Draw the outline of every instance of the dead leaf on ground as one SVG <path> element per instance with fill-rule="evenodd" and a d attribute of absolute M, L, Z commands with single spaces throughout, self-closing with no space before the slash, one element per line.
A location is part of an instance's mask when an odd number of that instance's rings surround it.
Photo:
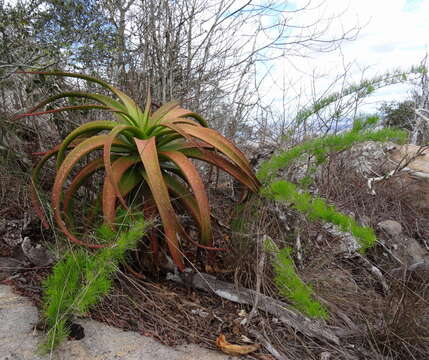
<path fill-rule="evenodd" d="M 255 351 L 259 349 L 260 345 L 256 344 L 246 345 L 240 345 L 232 344 L 226 341 L 225 335 L 221 334 L 216 340 L 216 344 L 220 350 L 229 355 L 237 356 L 241 355 L 245 355 Z"/>

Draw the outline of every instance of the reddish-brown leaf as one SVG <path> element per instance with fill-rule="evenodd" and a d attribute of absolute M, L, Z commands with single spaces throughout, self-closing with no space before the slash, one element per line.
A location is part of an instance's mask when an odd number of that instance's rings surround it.
<path fill-rule="evenodd" d="M 258 191 L 260 184 L 254 176 L 250 176 L 240 169 L 241 168 L 227 160 L 223 157 L 213 152 L 209 151 L 204 151 L 204 149 L 196 149 L 189 148 L 181 150 L 186 155 L 193 158 L 205 161 L 214 165 L 227 172 L 236 179 L 251 190 L 251 191 L 256 192 Z"/>
<path fill-rule="evenodd" d="M 180 129 L 185 132 L 189 135 L 193 136 L 211 145 L 225 155 L 232 161 L 242 169 L 249 177 L 254 177 L 253 172 L 248 161 L 243 153 L 232 143 L 215 130 L 201 127 L 194 126 L 187 124 L 175 124 L 175 127 Z"/>
<path fill-rule="evenodd" d="M 104 166 L 103 159 L 99 158 L 92 161 L 79 171 L 77 175 L 73 179 L 71 183 L 64 196 L 63 205 L 65 213 L 69 213 L 71 209 L 73 197 L 76 192 L 80 187 L 84 181 L 96 171 Z"/>
<path fill-rule="evenodd" d="M 120 193 L 122 198 L 133 188 L 120 189 L 120 182 L 123 176 L 128 169 L 140 161 L 137 157 L 121 157 L 113 162 L 112 169 L 112 173 L 111 178 L 105 177 L 103 188 L 103 212 L 104 218 L 107 224 L 112 225 L 115 219 L 116 215 L 116 204 L 117 194 L 115 188 L 115 186 Z"/>
<path fill-rule="evenodd" d="M 199 208 L 201 231 L 201 238 L 204 245 L 212 246 L 212 234 L 210 218 L 210 209 L 207 196 L 203 182 L 197 170 L 190 160 L 182 153 L 175 151 L 161 152 L 161 154 L 169 159 L 179 167 L 192 189 Z"/>
<path fill-rule="evenodd" d="M 80 240 L 69 231 L 61 215 L 61 208 L 60 204 L 63 185 L 75 164 L 87 154 L 96 149 L 103 147 L 107 139 L 107 135 L 98 135 L 84 141 L 75 147 L 64 160 L 61 166 L 58 170 L 55 180 L 52 192 L 52 205 L 56 222 L 63 233 L 67 236 L 69 240 L 77 244 L 93 248 L 98 248 L 106 246 L 101 244 L 91 244 Z M 117 145 L 124 146 L 126 145 L 118 141 Z"/>
<path fill-rule="evenodd" d="M 107 139 L 104 146 L 103 155 L 106 172 L 106 176 L 112 184 L 114 192 L 116 196 L 119 200 L 124 208 L 128 209 L 127 205 L 120 192 L 117 181 L 114 181 L 114 176 L 112 171 L 111 158 L 111 153 L 112 145 L 120 133 L 127 130 L 134 131 L 135 129 L 134 127 L 126 125 L 119 125 L 114 128 L 111 131 L 108 135 Z"/>
<path fill-rule="evenodd" d="M 164 181 L 161 171 L 154 136 L 151 139 L 145 140 L 134 138 L 136 144 L 147 175 L 147 181 L 156 204 L 163 224 L 168 246 L 173 260 L 179 269 L 183 272 L 184 268 L 183 258 L 180 252 L 177 234 L 179 227 L 178 221 L 170 200 L 167 187 Z"/>

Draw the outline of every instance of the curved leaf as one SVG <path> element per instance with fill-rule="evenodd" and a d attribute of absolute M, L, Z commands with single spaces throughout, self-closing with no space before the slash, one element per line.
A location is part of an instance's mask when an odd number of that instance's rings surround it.
<path fill-rule="evenodd" d="M 164 104 L 152 114 L 151 119 L 151 123 L 154 124 L 158 124 L 160 119 L 164 116 L 169 112 L 174 109 L 174 108 L 179 107 L 179 103 L 176 101 L 171 101 L 165 104 Z"/>
<path fill-rule="evenodd" d="M 244 185 L 254 192 L 258 192 L 260 185 L 256 178 L 254 176 L 250 177 L 239 167 L 233 163 L 229 161 L 223 157 L 213 152 L 209 151 L 203 151 L 199 149 L 186 148 L 181 150 L 184 154 L 190 157 L 210 163 L 223 170 L 227 172 L 237 180 Z"/>
<path fill-rule="evenodd" d="M 150 89 L 148 89 L 146 102 L 144 111 L 143 115 L 141 119 L 141 124 L 143 131 L 147 132 L 146 131 L 146 129 L 149 125 L 150 121 L 150 116 L 152 103 L 151 98 Z"/>
<path fill-rule="evenodd" d="M 201 227 L 201 218 L 199 208 L 196 200 L 193 194 L 189 190 L 189 189 L 180 182 L 174 177 L 164 172 L 163 177 L 168 187 L 170 192 L 174 194 L 174 200 L 180 201 L 185 208 L 186 208 L 197 223 L 200 229 Z"/>
<path fill-rule="evenodd" d="M 202 240 L 205 245 L 212 245 L 212 234 L 210 218 L 210 209 L 207 196 L 203 182 L 197 170 L 190 160 L 182 153 L 172 151 L 170 152 L 162 152 L 161 155 L 165 156 L 177 165 L 181 170 L 192 189 L 199 208 L 201 229 L 201 236 Z"/>
<path fill-rule="evenodd" d="M 35 111 L 56 100 L 64 98 L 73 98 L 71 97 L 84 98 L 94 100 L 104 105 L 106 107 L 99 107 L 102 109 L 109 109 L 114 112 L 116 116 L 118 116 L 120 121 L 124 121 L 128 123 L 131 120 L 127 114 L 126 108 L 119 102 L 107 96 L 101 94 L 97 94 L 81 92 L 75 92 L 63 92 L 49 97 L 38 104 L 26 113 L 18 116 L 17 119 L 26 116 L 32 115 Z M 77 105 L 80 106 L 87 106 L 85 105 Z M 95 107 L 97 105 L 91 105 Z M 42 114 L 46 112 L 42 112 Z"/>
<path fill-rule="evenodd" d="M 66 72 L 56 71 L 33 71 L 27 73 L 58 76 L 67 77 L 77 78 L 96 83 L 108 89 L 118 97 L 126 107 L 127 111 L 131 116 L 132 118 L 136 119 L 140 118 L 143 114 L 140 109 L 134 101 L 127 95 L 118 89 L 101 80 L 97 78 L 86 75 Z"/>
<path fill-rule="evenodd" d="M 94 172 L 103 167 L 104 165 L 103 159 L 99 158 L 92 161 L 79 171 L 77 175 L 73 179 L 69 187 L 65 193 L 63 203 L 64 212 L 68 214 L 71 209 L 72 205 L 73 197 L 76 192 L 87 178 L 91 176 Z"/>
<path fill-rule="evenodd" d="M 119 125 L 114 127 L 108 135 L 107 139 L 104 146 L 103 155 L 105 166 L 106 172 L 106 176 L 112 184 L 115 194 L 118 198 L 125 209 L 129 209 L 128 208 L 121 194 L 118 186 L 118 182 L 114 180 L 112 169 L 111 160 L 111 155 L 112 145 L 115 140 L 119 134 L 127 130 L 137 135 L 140 135 L 140 131 L 133 126 L 125 125 Z"/>
<path fill-rule="evenodd" d="M 175 127 L 185 132 L 189 135 L 193 136 L 208 143 L 221 152 L 225 155 L 242 169 L 249 177 L 254 177 L 253 172 L 248 161 L 243 153 L 232 143 L 216 131 L 212 129 L 199 127 L 186 124 L 175 124 Z"/>
<path fill-rule="evenodd" d="M 63 141 L 60 146 L 57 157 L 57 164 L 56 162 L 57 170 L 61 165 L 65 156 L 65 152 L 71 142 L 78 137 L 88 132 L 92 132 L 96 131 L 97 132 L 105 130 L 110 130 L 118 126 L 118 123 L 111 121 L 93 121 L 80 126 L 71 132 Z"/>
<path fill-rule="evenodd" d="M 144 166 L 147 176 L 147 181 L 158 209 L 163 224 L 168 246 L 174 262 L 181 271 L 185 270 L 182 256 L 179 249 L 179 245 L 177 236 L 177 232 L 180 230 L 178 222 L 168 194 L 168 189 L 163 179 L 160 166 L 154 137 L 147 140 L 135 139 L 134 140 L 138 148 L 140 157 Z"/>
<path fill-rule="evenodd" d="M 50 150 L 46 152 L 45 151 L 43 156 L 32 170 L 31 177 L 31 188 L 30 193 L 32 204 L 34 208 L 44 227 L 48 229 L 49 225 L 45 216 L 43 208 L 39 198 L 37 186 L 38 180 L 39 175 L 42 168 L 47 161 L 58 153 L 60 146 L 61 145 L 57 145 L 57 146 Z"/>
<path fill-rule="evenodd" d="M 69 240 L 77 244 L 93 248 L 99 248 L 107 245 L 95 244 L 86 243 L 78 239 L 72 234 L 71 234 L 63 220 L 61 214 L 60 204 L 62 191 L 62 186 L 76 163 L 86 155 L 96 149 L 103 147 L 107 139 L 107 135 L 99 135 L 85 140 L 78 145 L 67 155 L 57 173 L 52 191 L 52 205 L 56 221 L 62 232 L 67 236 Z M 123 143 L 118 141 L 116 145 L 127 146 Z"/>
<path fill-rule="evenodd" d="M 82 110 L 97 109 L 108 110 L 109 108 L 103 105 L 93 104 L 81 104 L 83 105 L 67 106 L 61 107 L 61 108 L 37 112 L 26 113 L 18 115 L 15 119 L 19 119 L 23 117 L 27 117 L 44 115 L 49 114 L 55 113 L 72 110 Z"/>
<path fill-rule="evenodd" d="M 116 204 L 117 194 L 115 189 L 116 187 L 121 195 L 122 199 L 131 189 L 129 189 L 128 185 L 121 182 L 126 171 L 132 166 L 139 162 L 140 162 L 139 158 L 134 156 L 127 157 L 122 157 L 114 161 L 111 168 L 112 172 L 110 178 L 106 175 L 104 182 L 103 189 L 103 212 L 104 218 L 107 224 L 112 225 L 116 217 Z M 130 181 L 133 182 L 132 178 Z"/>
<path fill-rule="evenodd" d="M 179 121 L 179 122 L 183 121 L 185 117 L 190 117 L 195 119 L 198 123 L 192 122 L 197 125 L 201 125 L 204 127 L 208 126 L 207 122 L 198 114 L 186 109 L 177 106 L 171 107 L 171 109 L 163 114 L 160 112 L 157 116 L 158 118 L 156 119 L 157 123 L 162 124 L 175 121 Z M 159 111 L 163 108 L 161 107 L 158 111 Z M 155 112 L 153 116 L 155 119 Z M 187 120 L 190 121 L 192 120 Z"/>

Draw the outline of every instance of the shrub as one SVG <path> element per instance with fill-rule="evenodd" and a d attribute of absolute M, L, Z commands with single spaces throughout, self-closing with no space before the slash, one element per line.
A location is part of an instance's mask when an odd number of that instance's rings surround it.
<path fill-rule="evenodd" d="M 306 216 L 312 221 L 321 221 L 331 223 L 339 227 L 340 231 L 349 232 L 356 238 L 360 245 L 360 252 L 364 252 L 375 244 L 377 238 L 372 228 L 359 225 L 354 219 L 337 211 L 333 205 L 327 204 L 325 200 L 302 189 L 314 180 L 311 176 L 307 176 L 298 184 L 294 184 L 286 180 L 276 180 L 277 171 L 288 166 L 295 160 L 306 154 L 315 158 L 314 165 L 308 171 L 308 175 L 314 175 L 316 168 L 326 160 L 330 153 L 342 151 L 351 147 L 356 143 L 369 140 L 378 141 L 396 140 L 401 142 L 405 140 L 407 135 L 404 131 L 392 129 L 371 130 L 379 118 L 371 117 L 363 121 L 357 120 L 350 131 L 335 135 L 331 135 L 304 142 L 273 157 L 261 165 L 258 175 L 264 186 L 261 192 L 265 197 L 286 203 L 299 212 Z M 291 256 L 291 248 L 287 247 L 280 250 L 276 249 L 275 245 L 267 245 L 271 252 L 275 251 L 276 256 L 273 264 L 276 285 L 282 295 L 286 297 L 301 311 L 309 316 L 325 318 L 329 315 L 325 308 L 319 303 L 311 298 L 312 290 L 308 285 L 304 284 L 295 272 L 293 260 Z"/>
<path fill-rule="evenodd" d="M 110 291 L 112 284 L 112 277 L 119 263 L 124 260 L 126 251 L 135 248 L 139 239 L 143 236 L 147 225 L 142 216 L 137 216 L 131 221 L 129 217 L 123 219 L 117 233 L 112 232 L 108 234 L 104 233 L 111 241 L 115 240 L 116 245 L 99 250 L 97 254 L 90 253 L 85 249 L 72 250 L 65 254 L 64 258 L 55 265 L 53 272 L 44 282 L 43 286 L 45 290 L 43 315 L 48 327 L 47 340 L 41 347 L 41 351 L 48 352 L 58 346 L 69 334 L 68 324 L 72 315 L 81 315 L 85 313 Z"/>
<path fill-rule="evenodd" d="M 275 274 L 275 283 L 279 290 L 280 294 L 289 299 L 298 310 L 313 318 L 318 318 L 327 319 L 329 316 L 327 309 L 316 300 L 312 298 L 313 292 L 312 288 L 301 280 L 295 271 L 293 259 L 291 255 L 292 250 L 289 246 L 279 250 L 273 241 L 267 240 L 264 245 L 266 251 L 274 255 L 273 266 Z"/>
<path fill-rule="evenodd" d="M 91 243 L 84 239 L 78 238 L 70 227 L 73 222 L 72 209 L 73 199 L 85 180 L 99 169 L 104 169 L 105 174 L 102 193 L 102 213 L 107 224 L 113 227 L 113 223 L 119 203 L 125 210 L 129 207 L 130 195 L 143 199 L 148 213 L 151 207 L 156 207 L 161 219 L 170 253 L 177 266 L 183 271 L 184 264 L 179 245 L 178 234 L 193 242 L 184 230 L 177 217 L 170 198 L 170 193 L 174 195 L 181 204 L 191 215 L 199 227 L 202 239 L 197 246 L 213 250 L 209 203 L 202 180 L 196 168 L 190 159 L 198 159 L 212 164 L 226 171 L 252 191 L 258 191 L 259 184 L 244 154 L 234 145 L 216 131 L 207 127 L 207 123 L 200 115 L 179 107 L 176 102 L 167 103 L 152 114 L 150 95 L 143 111 L 128 95 L 98 79 L 85 75 L 61 72 L 34 72 L 38 74 L 71 77 L 85 80 L 100 85 L 115 95 L 115 99 L 101 94 L 77 92 L 66 92 L 55 95 L 47 99 L 22 116 L 33 116 L 69 110 L 83 110 L 94 109 L 107 110 L 115 116 L 116 121 L 95 121 L 84 124 L 70 133 L 61 144 L 48 151 L 33 170 L 32 179 L 34 202 L 40 216 L 43 214 L 38 200 L 37 185 L 42 168 L 51 157 L 56 157 L 57 172 L 52 191 L 52 206 L 56 223 L 70 241 L 93 248 L 105 247 L 110 244 Z M 63 98 L 80 98 L 93 100 L 97 103 L 67 106 L 51 110 L 36 112 L 46 105 Z M 73 177 L 67 191 L 62 189 L 74 167 L 90 153 L 96 156 Z M 102 156 L 96 155 L 99 149 L 103 150 Z"/>

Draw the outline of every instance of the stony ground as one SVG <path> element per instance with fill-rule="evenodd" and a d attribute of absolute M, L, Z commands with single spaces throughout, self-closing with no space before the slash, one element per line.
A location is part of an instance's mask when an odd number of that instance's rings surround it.
<path fill-rule="evenodd" d="M 42 338 L 42 334 L 34 329 L 38 319 L 38 309 L 26 298 L 18 295 L 13 292 L 11 287 L 4 285 L 0 285 L 0 360 L 44 360 L 51 359 L 66 360 L 70 359 L 77 360 L 109 360 L 113 359 L 134 360 L 150 360 L 154 359 L 161 360 L 189 360 L 194 359 L 221 360 L 231 359 L 228 356 L 193 345 L 180 346 L 175 348 L 168 347 L 157 342 L 151 338 L 142 336 L 138 333 L 123 331 L 92 320 L 82 320 L 78 322 L 85 328 L 85 337 L 78 341 L 67 341 L 53 354 L 42 356 L 37 354 L 37 348 Z"/>

